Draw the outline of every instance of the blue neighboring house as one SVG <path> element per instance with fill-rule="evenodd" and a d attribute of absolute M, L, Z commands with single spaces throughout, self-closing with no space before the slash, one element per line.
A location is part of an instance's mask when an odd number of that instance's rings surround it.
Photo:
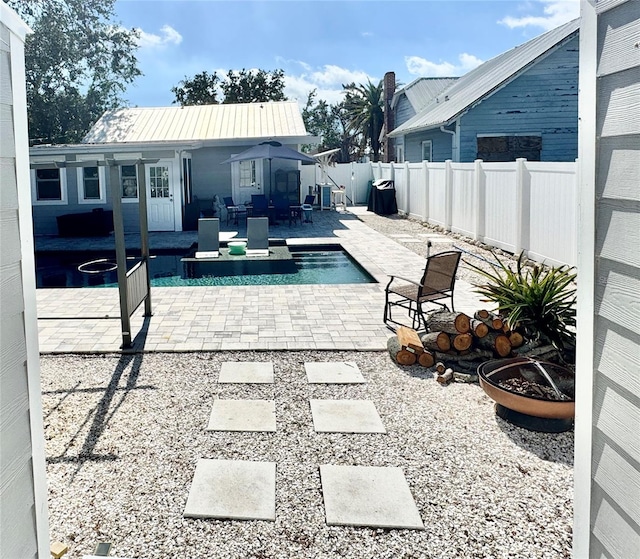
<path fill-rule="evenodd" d="M 487 161 L 511 161 L 521 157 L 534 161 L 572 161 L 577 157 L 578 141 L 578 106 L 579 18 L 537 37 L 486 62 L 447 86 L 429 99 L 421 98 L 427 103 L 412 115 L 410 104 L 410 91 L 399 90 L 392 104 L 396 126 L 388 135 L 393 141 L 396 161 L 442 161 L 471 162 L 478 158 Z"/>

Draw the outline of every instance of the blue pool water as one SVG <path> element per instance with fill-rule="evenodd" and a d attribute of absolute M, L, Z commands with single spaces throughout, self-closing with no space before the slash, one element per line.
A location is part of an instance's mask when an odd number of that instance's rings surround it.
<path fill-rule="evenodd" d="M 339 249 L 312 250 L 307 247 L 297 247 L 291 251 L 292 259 L 272 261 L 249 261 L 244 258 L 229 262 L 187 262 L 182 260 L 184 252 L 164 252 L 153 254 L 150 260 L 151 287 L 198 286 L 336 284 L 371 283 L 376 282 L 348 253 Z M 96 273 L 83 273 L 77 269 L 89 261 L 107 260 L 96 265 L 108 269 L 114 267 L 115 257 L 112 253 L 59 252 L 36 254 L 36 280 L 38 288 L 117 287 L 117 275 L 115 270 Z M 130 256 L 127 260 L 129 270 L 140 259 Z"/>

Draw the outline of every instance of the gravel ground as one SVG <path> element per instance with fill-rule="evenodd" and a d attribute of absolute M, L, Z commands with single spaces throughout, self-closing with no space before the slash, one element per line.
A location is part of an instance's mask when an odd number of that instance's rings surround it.
<path fill-rule="evenodd" d="M 114 556 L 137 558 L 411 558 L 569 558 L 572 550 L 573 433 L 539 434 L 516 428 L 496 417 L 492 403 L 478 385 L 438 385 L 431 373 L 420 367 L 399 367 L 383 352 L 239 352 L 86 356 L 45 356 L 41 358 L 51 536 L 70 545 L 70 559 L 91 553 L 98 541 L 112 541 Z M 325 525 L 319 470 L 321 464 L 393 466 L 403 470 L 426 528 L 422 531 L 335 527 Z M 182 515 L 198 458 L 276 461 L 276 522 L 183 519 Z M 312 399 L 372 399 L 387 429 L 387 434 L 315 434 L 308 401 Z M 205 431 L 214 398 L 233 399 L 276 399 L 277 433 L 229 433 Z M 308 385 L 304 371 L 305 361 L 355 361 L 368 382 L 364 385 Z M 223 361 L 273 361 L 276 381 L 274 385 L 217 385 L 218 372 Z"/>

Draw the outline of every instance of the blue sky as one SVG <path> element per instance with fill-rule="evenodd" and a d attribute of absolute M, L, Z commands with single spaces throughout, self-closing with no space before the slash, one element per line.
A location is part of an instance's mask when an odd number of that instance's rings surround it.
<path fill-rule="evenodd" d="M 318 89 L 318 96 L 333 103 L 341 99 L 342 83 L 365 83 L 369 79 L 375 83 L 388 71 L 394 71 L 398 82 L 406 84 L 421 76 L 455 76 L 463 74 L 485 61 L 579 15 L 579 0 L 333 0 L 250 1 L 246 0 L 117 0 L 115 6 L 117 17 L 124 26 L 141 30 L 140 49 L 136 52 L 143 75 L 127 90 L 125 97 L 132 106 L 170 106 L 174 97 L 170 90 L 183 79 L 205 70 L 224 76 L 228 70 L 259 68 L 266 70 L 283 69 L 286 77 L 285 95 L 304 104 L 309 90 Z"/>

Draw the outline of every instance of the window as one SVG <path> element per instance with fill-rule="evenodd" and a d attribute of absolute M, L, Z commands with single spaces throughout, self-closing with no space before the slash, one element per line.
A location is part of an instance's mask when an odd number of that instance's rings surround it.
<path fill-rule="evenodd" d="M 426 140 L 422 142 L 422 161 L 432 162 L 433 161 L 432 156 L 432 141 L 430 140 Z"/>
<path fill-rule="evenodd" d="M 34 204 L 46 205 L 48 204 L 52 205 L 67 204 L 66 173 L 66 168 L 48 168 L 44 169 L 36 169 L 31 171 L 32 185 L 32 192 Z"/>
<path fill-rule="evenodd" d="M 133 200 L 138 198 L 138 185 L 136 167 L 135 165 L 123 165 L 121 168 L 122 198 L 126 200 Z"/>
<path fill-rule="evenodd" d="M 242 189 L 242 187 L 254 187 L 256 182 L 256 164 L 255 160 L 250 160 L 248 161 L 239 161 L 239 185 Z"/>
<path fill-rule="evenodd" d="M 92 166 L 94 167 L 81 167 L 77 169 L 78 185 L 78 202 L 81 204 L 92 204 L 105 203 L 105 191 L 104 186 L 105 182 L 104 175 L 104 167 Z"/>
<path fill-rule="evenodd" d="M 518 158 L 525 158 L 530 161 L 540 161 L 540 157 L 542 145 L 542 138 L 538 135 L 488 135 L 477 137 L 477 158 L 487 162 L 503 162 L 514 161 Z"/>
<path fill-rule="evenodd" d="M 168 167 L 162 166 L 153 166 L 149 168 L 150 192 L 150 198 L 169 198 L 170 194 L 169 187 L 169 171 Z"/>

